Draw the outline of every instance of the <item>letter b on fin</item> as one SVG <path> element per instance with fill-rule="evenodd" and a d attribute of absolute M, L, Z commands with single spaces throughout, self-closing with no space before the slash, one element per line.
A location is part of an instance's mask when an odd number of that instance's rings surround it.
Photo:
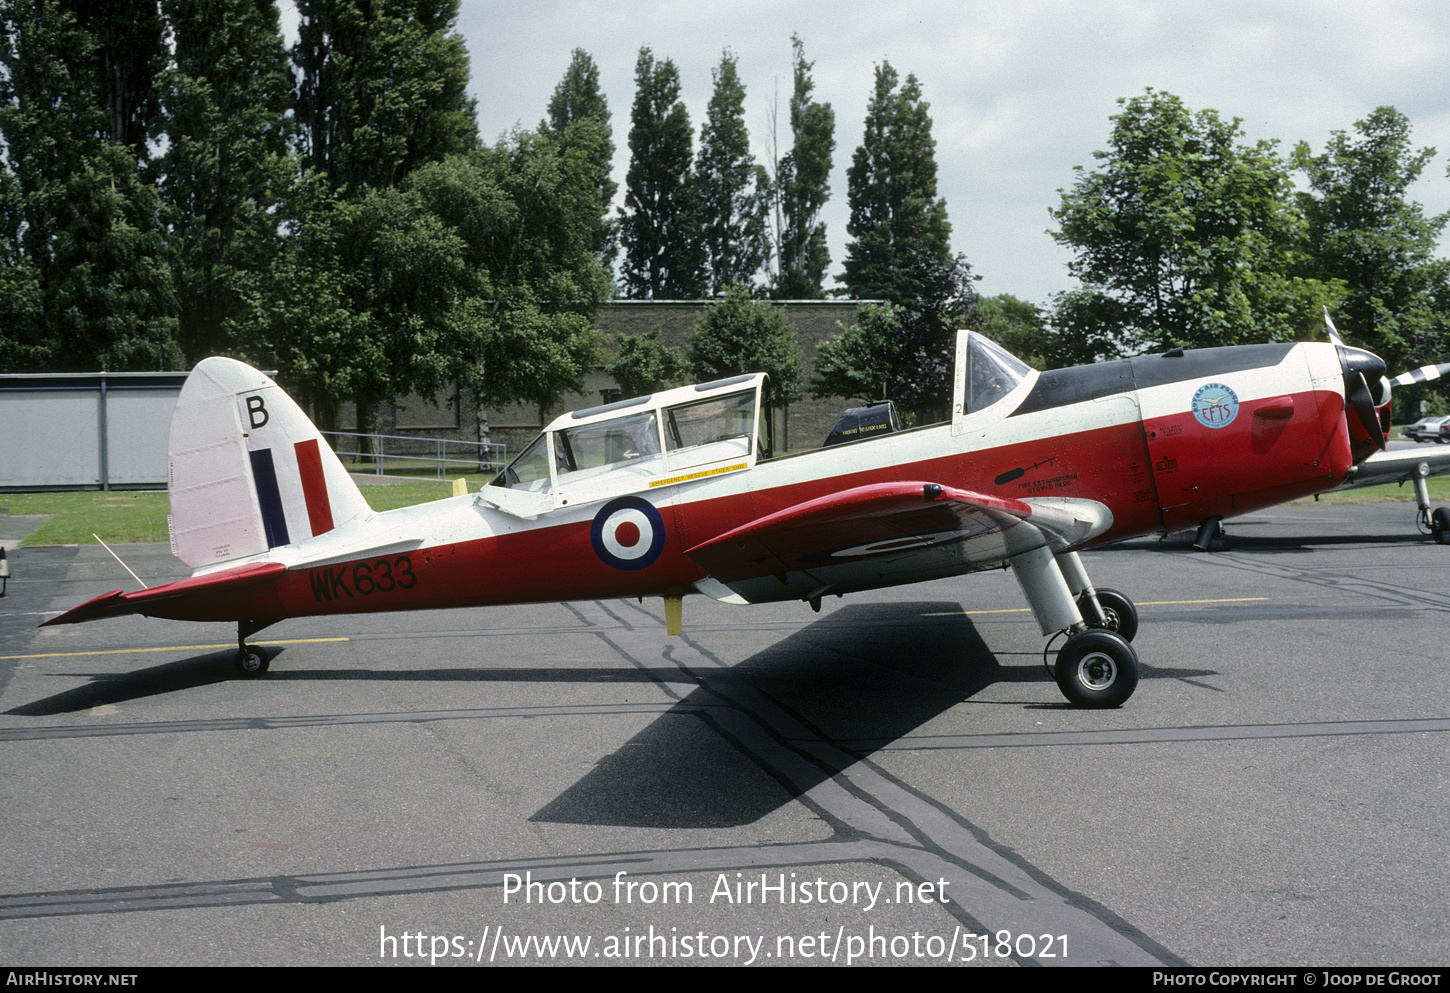
<path fill-rule="evenodd" d="M 263 399 L 260 395 L 253 395 L 245 398 L 246 407 L 250 428 L 256 430 L 266 425 L 269 419 L 269 415 L 266 409 Z"/>

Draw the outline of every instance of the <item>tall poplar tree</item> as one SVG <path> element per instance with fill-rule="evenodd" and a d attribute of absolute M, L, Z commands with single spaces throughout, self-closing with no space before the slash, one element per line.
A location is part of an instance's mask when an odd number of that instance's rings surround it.
<path fill-rule="evenodd" d="M 696 167 L 697 205 L 707 267 L 707 288 L 712 297 L 737 284 L 753 284 L 771 255 L 767 226 L 770 180 L 763 167 L 756 164 L 750 150 L 748 130 L 744 120 L 745 89 L 738 76 L 736 57 L 726 50 L 714 75 L 714 87 L 701 137 L 701 145 Z"/>
<path fill-rule="evenodd" d="M 626 206 L 622 217 L 623 277 L 628 297 L 639 299 L 686 299 L 699 297 L 703 290 L 703 259 L 695 203 L 696 192 L 691 171 L 692 133 L 687 110 L 680 98 L 679 74 L 672 61 L 657 62 L 648 46 L 640 50 L 636 72 L 636 95 L 632 110 L 629 140 L 631 161 L 626 180 Z"/>
<path fill-rule="evenodd" d="M 289 155 L 291 76 L 275 3 L 265 0 L 162 0 L 174 46 L 174 64 L 162 77 L 166 149 L 158 165 L 177 296 L 180 341 L 190 363 L 229 348 L 231 326 L 246 319 L 251 306 L 247 274 L 265 272 L 281 248 L 275 211 L 282 194 L 293 183 L 296 161 Z"/>
<path fill-rule="evenodd" d="M 158 97 L 158 77 L 167 64 L 162 15 L 156 0 L 110 0 L 102 4 L 87 0 L 65 0 L 65 5 L 75 12 L 80 29 L 92 35 L 97 46 L 91 69 L 94 73 L 97 98 L 106 116 L 106 134 L 114 141 L 131 149 L 140 164 L 150 158 L 149 142 L 158 135 L 160 124 L 160 103 Z"/>
<path fill-rule="evenodd" d="M 829 175 L 833 164 L 835 116 L 830 104 L 811 100 L 814 84 L 811 72 L 814 63 L 805 61 L 800 37 L 792 35 L 794 84 L 790 107 L 792 149 L 781 159 L 776 179 L 776 202 L 781 214 L 775 296 L 782 299 L 823 299 L 825 276 L 830 263 L 825 226 L 819 216 L 830 197 Z"/>
<path fill-rule="evenodd" d="M 612 137 L 611 116 L 606 99 L 600 87 L 599 71 L 591 56 L 583 50 L 576 48 L 563 78 L 556 87 L 548 105 L 548 117 L 540 126 L 540 132 L 562 141 L 570 127 L 589 120 L 599 139 L 591 144 L 591 168 L 598 193 L 601 220 L 594 241 L 594 250 L 606 267 L 611 267 L 618 252 L 618 223 L 610 217 L 613 199 L 618 188 L 611 175 L 615 148 Z"/>
<path fill-rule="evenodd" d="M 4 0 L 0 10 L 0 142 L 3 146 L 3 168 L 0 172 L 1 253 L 7 262 L 0 297 L 0 360 L 12 369 L 91 371 L 165 369 L 177 367 L 175 304 L 158 219 L 159 197 L 137 168 L 145 152 L 113 137 L 113 124 L 136 119 L 134 115 L 108 113 L 110 94 L 127 89 L 103 85 L 104 66 L 118 63 L 104 54 L 96 33 L 81 25 L 69 6 L 56 0 Z M 102 24 L 109 23 L 100 11 L 94 16 Z"/>
<path fill-rule="evenodd" d="M 398 183 L 417 166 L 478 147 L 474 101 L 465 93 L 470 72 L 464 39 L 457 32 L 458 0 L 298 0 L 299 40 L 292 53 L 300 74 L 295 112 L 304 134 L 304 149 L 308 164 L 324 173 L 334 185 L 355 195 L 364 187 L 383 188 Z"/>
<path fill-rule="evenodd" d="M 921 297 L 924 289 L 908 272 L 907 254 L 914 249 L 926 251 L 945 264 L 950 261 L 950 225 L 944 200 L 937 197 L 937 173 L 932 122 L 917 79 L 909 74 L 898 90 L 899 76 L 885 61 L 876 69 L 874 94 L 868 106 L 862 144 L 856 149 L 848 175 L 850 218 L 847 230 L 853 241 L 849 243 L 841 281 L 849 295 L 860 298 L 881 298 L 898 304 Z"/>

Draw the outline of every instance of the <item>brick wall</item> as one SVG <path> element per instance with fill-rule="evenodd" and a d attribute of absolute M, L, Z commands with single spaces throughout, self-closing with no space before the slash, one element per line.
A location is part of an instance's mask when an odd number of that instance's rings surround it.
<path fill-rule="evenodd" d="M 644 301 L 618 300 L 602 309 L 598 325 L 611 351 L 606 361 L 612 361 L 612 344 L 615 334 L 639 335 L 659 326 L 664 342 L 684 349 L 707 301 Z M 392 409 L 382 411 L 382 431 L 476 440 L 476 412 L 470 396 L 450 390 L 439 397 L 439 407 L 417 397 L 402 398 Z M 563 412 L 600 403 L 616 385 L 600 368 L 586 378 L 586 393 L 566 396 L 560 404 L 548 410 L 519 406 L 487 411 L 493 441 L 506 443 L 511 457 L 533 438 L 549 420 Z M 853 323 L 857 301 L 825 300 L 821 301 L 789 301 L 782 303 L 787 321 L 794 327 L 804 356 L 804 383 L 810 384 L 818 342 L 837 333 L 837 323 Z M 808 397 L 791 405 L 786 413 L 785 444 L 792 451 L 819 447 L 848 402 L 841 399 L 816 400 Z"/>

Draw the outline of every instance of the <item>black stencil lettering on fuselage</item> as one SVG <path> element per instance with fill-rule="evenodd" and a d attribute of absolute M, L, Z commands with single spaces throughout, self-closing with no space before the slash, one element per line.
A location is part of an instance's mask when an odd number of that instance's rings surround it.
<path fill-rule="evenodd" d="M 391 593 L 400 590 L 410 590 L 417 585 L 417 576 L 413 571 L 411 559 L 407 554 L 391 559 L 384 558 L 369 562 L 360 562 L 348 567 L 308 570 L 309 582 L 316 602 Z"/>

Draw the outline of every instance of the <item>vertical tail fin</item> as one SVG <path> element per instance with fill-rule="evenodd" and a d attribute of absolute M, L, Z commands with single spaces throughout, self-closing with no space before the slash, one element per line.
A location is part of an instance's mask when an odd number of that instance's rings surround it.
<path fill-rule="evenodd" d="M 370 510 L 334 453 L 301 409 L 268 377 L 236 360 L 214 357 L 197 364 L 183 387 L 171 425 L 169 447 L 170 530 L 173 555 L 194 568 L 225 562 L 323 534 Z"/>

